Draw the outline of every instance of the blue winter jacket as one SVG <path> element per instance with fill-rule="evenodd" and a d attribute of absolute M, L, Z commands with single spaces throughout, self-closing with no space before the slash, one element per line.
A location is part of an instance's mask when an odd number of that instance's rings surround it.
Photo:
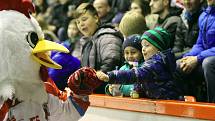
<path fill-rule="evenodd" d="M 109 79 L 109 83 L 114 84 L 138 84 L 141 89 L 137 89 L 143 91 L 140 93 L 145 93 L 146 98 L 159 99 L 179 99 L 180 95 L 180 88 L 176 86 L 176 83 L 173 78 L 172 73 L 173 72 L 174 72 L 176 68 L 176 64 L 174 54 L 170 51 L 172 50 L 165 50 L 167 51 L 160 52 L 152 56 L 149 60 L 145 61 L 141 67 L 136 69 L 127 70 L 123 70 L 108 72 Z"/>
<path fill-rule="evenodd" d="M 203 60 L 207 57 L 211 56 L 215 56 L 215 7 L 210 6 L 200 15 L 199 20 L 199 26 L 200 30 L 199 31 L 199 35 L 196 43 L 191 50 L 191 51 L 184 55 L 184 57 L 187 56 L 197 56 L 198 60 L 198 62 L 202 63 Z"/>

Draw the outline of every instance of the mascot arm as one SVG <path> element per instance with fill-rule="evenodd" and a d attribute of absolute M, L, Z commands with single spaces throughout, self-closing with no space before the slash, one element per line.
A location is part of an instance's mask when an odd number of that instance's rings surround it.
<path fill-rule="evenodd" d="M 7 117 L 7 114 L 10 108 L 11 107 L 12 107 L 20 103 L 19 101 L 15 100 L 13 100 L 9 99 L 5 101 L 0 98 L 0 121 L 5 121 Z"/>
<path fill-rule="evenodd" d="M 3 121 L 4 120 L 7 113 L 9 109 L 10 105 L 8 101 L 5 101 L 5 102 L 1 100 L 0 101 L 0 121 Z"/>
<path fill-rule="evenodd" d="M 69 88 L 64 91 L 60 91 L 51 79 L 47 79 L 49 80 L 43 83 L 45 83 L 46 90 L 49 95 L 48 104 L 47 103 L 48 109 L 49 119 L 52 120 L 72 120 L 76 121 L 82 117 L 80 116 L 83 116 L 89 105 L 90 104 L 87 97 L 89 96 L 81 96 L 71 93 L 71 91 Z"/>

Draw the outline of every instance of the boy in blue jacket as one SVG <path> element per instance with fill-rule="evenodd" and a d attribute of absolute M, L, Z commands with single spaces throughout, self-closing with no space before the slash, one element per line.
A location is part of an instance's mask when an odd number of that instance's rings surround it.
<path fill-rule="evenodd" d="M 200 15 L 199 20 L 199 35 L 196 43 L 191 50 L 191 51 L 185 54 L 182 59 L 178 60 L 179 69 L 186 74 L 191 76 L 194 77 L 191 75 L 200 75 L 198 74 L 194 74 L 194 72 L 198 70 L 203 71 L 203 72 L 207 87 L 207 94 L 208 102 L 215 102 L 215 21 L 215 0 L 207 0 L 208 8 Z"/>
<path fill-rule="evenodd" d="M 145 98 L 160 99 L 181 99 L 181 93 L 180 88 L 175 82 L 172 75 L 172 72 L 174 72 L 176 68 L 176 64 L 174 56 L 170 48 L 170 37 L 168 33 L 163 29 L 159 27 L 160 28 L 154 28 L 156 29 L 146 31 L 141 37 L 142 53 L 144 57 L 145 62 L 143 63 L 141 67 L 133 69 L 127 70 L 121 70 L 109 72 L 106 74 L 100 71 L 97 72 L 97 77 L 101 80 L 105 81 L 111 84 L 138 84 L 140 89 L 136 89 L 143 91 L 139 93 L 144 93 Z"/>

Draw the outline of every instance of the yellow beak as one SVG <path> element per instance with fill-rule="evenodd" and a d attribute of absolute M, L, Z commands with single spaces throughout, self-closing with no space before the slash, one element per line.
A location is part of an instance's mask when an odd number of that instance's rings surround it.
<path fill-rule="evenodd" d="M 61 45 L 57 43 L 42 39 L 43 40 L 39 40 L 37 44 L 33 50 L 32 51 L 32 55 L 34 60 L 45 66 L 56 69 L 62 69 L 62 66 L 53 61 L 50 57 L 50 55 L 49 51 L 53 51 L 53 50 L 66 53 L 69 53 L 69 50 L 62 45 Z"/>

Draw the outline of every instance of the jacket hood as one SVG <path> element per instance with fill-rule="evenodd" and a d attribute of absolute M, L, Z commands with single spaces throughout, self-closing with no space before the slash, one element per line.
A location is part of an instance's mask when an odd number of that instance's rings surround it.
<path fill-rule="evenodd" d="M 98 28 L 93 36 L 95 38 L 96 38 L 104 34 L 111 33 L 115 33 L 119 31 L 115 30 L 113 26 L 107 25 L 103 25 Z"/>
<path fill-rule="evenodd" d="M 92 37 L 86 37 L 84 36 L 80 38 L 80 43 L 81 45 L 85 45 L 89 40 L 95 40 L 101 36 L 102 35 L 107 34 L 111 34 L 116 36 L 123 40 L 123 36 L 120 32 L 115 29 L 114 28 L 113 26 L 106 24 L 107 25 L 103 25 L 101 26 L 97 29 Z"/>

